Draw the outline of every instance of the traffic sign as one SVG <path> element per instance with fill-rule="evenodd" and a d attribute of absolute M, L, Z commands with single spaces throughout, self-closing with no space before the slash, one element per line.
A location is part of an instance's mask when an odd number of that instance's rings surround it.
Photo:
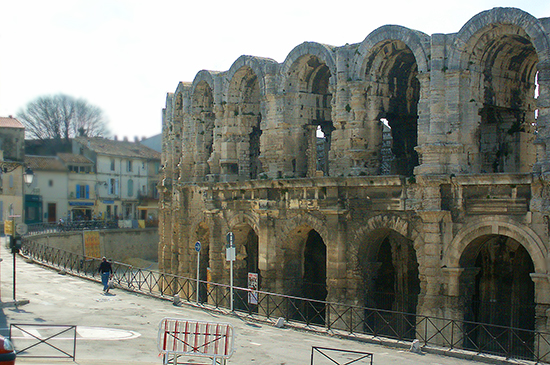
<path fill-rule="evenodd" d="M 233 232 L 228 232 L 226 236 L 226 240 L 228 244 L 230 247 L 234 247 L 234 236 Z"/>
<path fill-rule="evenodd" d="M 201 248 L 201 244 L 200 241 L 197 241 L 195 244 L 195 250 L 198 252 L 200 252 Z"/>
<path fill-rule="evenodd" d="M 13 221 L 11 220 L 5 220 L 4 223 L 4 231 L 5 235 L 8 235 L 13 236 L 13 231 L 14 233 L 13 226 Z"/>
<path fill-rule="evenodd" d="M 25 235 L 28 231 L 28 226 L 26 224 L 22 223 L 18 224 L 17 224 L 15 229 L 18 234 L 21 235 Z"/>

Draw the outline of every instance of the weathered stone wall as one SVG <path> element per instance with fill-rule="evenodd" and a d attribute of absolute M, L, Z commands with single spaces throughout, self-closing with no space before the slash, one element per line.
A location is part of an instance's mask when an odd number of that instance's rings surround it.
<path fill-rule="evenodd" d="M 225 234 L 234 231 L 237 253 L 236 282 L 246 285 L 245 272 L 259 272 L 261 290 L 456 319 L 486 320 L 483 314 L 506 308 L 491 320 L 493 324 L 514 325 L 519 323 L 533 329 L 547 330 L 547 311 L 550 307 L 549 259 L 550 155 L 546 148 L 550 140 L 550 18 L 537 19 L 519 9 L 497 8 L 476 15 L 456 33 L 429 35 L 397 25 L 383 26 L 370 33 L 363 42 L 339 47 L 310 42 L 299 44 L 282 63 L 260 57 L 240 56 L 226 72 L 200 71 L 192 83 L 180 83 L 174 93 L 168 95 L 163 123 L 163 147 L 164 178 L 162 183 L 159 261 L 164 271 L 189 276 L 196 275 L 194 242 L 202 242 L 200 275 L 205 279 L 208 266 L 214 282 L 229 283 L 225 249 Z"/>
<path fill-rule="evenodd" d="M 109 258 L 115 261 L 124 262 L 125 259 L 132 258 L 139 258 L 152 261 L 157 261 L 158 257 L 159 235 L 157 229 L 141 229 L 137 230 L 121 230 L 99 231 L 100 239 L 100 254 Z M 83 232 L 63 232 L 65 233 L 45 234 L 32 236 L 28 236 L 26 239 L 69 252 L 84 255 L 84 249 Z"/>

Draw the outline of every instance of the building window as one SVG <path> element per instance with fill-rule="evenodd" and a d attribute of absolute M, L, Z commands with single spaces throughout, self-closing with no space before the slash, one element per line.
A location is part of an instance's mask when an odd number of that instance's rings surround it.
<path fill-rule="evenodd" d="M 109 194 L 112 195 L 118 195 L 118 179 L 110 179 L 109 182 Z"/>
<path fill-rule="evenodd" d="M 14 184 L 13 175 L 10 175 L 9 178 L 9 187 L 12 188 L 14 187 Z"/>
<path fill-rule="evenodd" d="M 127 169 L 128 172 L 132 172 L 132 160 L 128 160 Z"/>
<path fill-rule="evenodd" d="M 128 195 L 129 197 L 133 196 L 133 187 L 134 183 L 132 179 L 128 180 Z"/>
<path fill-rule="evenodd" d="M 48 183 L 48 184 L 51 188 L 53 185 L 53 180 L 49 180 Z"/>
<path fill-rule="evenodd" d="M 76 198 L 79 199 L 89 199 L 89 185 L 76 185 Z"/>
<path fill-rule="evenodd" d="M 115 171 L 115 160 L 116 159 L 112 158 L 110 160 L 110 169 L 111 171 Z"/>

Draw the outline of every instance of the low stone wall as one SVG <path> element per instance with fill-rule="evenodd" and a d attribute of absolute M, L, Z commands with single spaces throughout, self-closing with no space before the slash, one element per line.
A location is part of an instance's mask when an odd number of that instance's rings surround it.
<path fill-rule="evenodd" d="M 105 256 L 111 260 L 123 262 L 129 258 L 138 258 L 150 261 L 158 262 L 158 247 L 159 237 L 157 228 L 151 228 L 149 229 L 121 229 L 115 230 L 93 231 L 98 232 L 99 240 L 97 256 Z M 87 231 L 76 231 L 74 232 L 50 233 L 40 234 L 26 237 L 27 240 L 33 241 L 66 251 L 83 255 L 92 256 L 96 256 L 85 252 L 84 236 Z"/>

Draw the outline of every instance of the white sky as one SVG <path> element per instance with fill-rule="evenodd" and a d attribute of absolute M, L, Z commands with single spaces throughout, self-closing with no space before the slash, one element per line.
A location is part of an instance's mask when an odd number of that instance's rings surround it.
<path fill-rule="evenodd" d="M 427 33 L 455 33 L 471 18 L 478 13 L 498 6 L 520 8 L 538 18 L 550 17 L 550 0 L 493 0 L 431 1 L 395 0 L 391 1 L 353 0 L 314 1 L 288 0 L 263 1 L 259 0 L 50 0 L 0 0 L 0 116 L 16 115 L 27 103 L 40 96 L 61 93 L 84 99 L 103 110 L 108 118 L 111 132 L 119 137 L 149 137 L 161 132 L 161 111 L 165 104 L 166 93 L 175 91 L 179 81 L 191 81 L 201 69 L 224 71 L 229 69 L 234 61 L 242 54 L 266 57 L 282 62 L 294 47 L 307 40 L 337 46 L 360 42 L 373 30 L 385 24 L 397 24 Z"/>

